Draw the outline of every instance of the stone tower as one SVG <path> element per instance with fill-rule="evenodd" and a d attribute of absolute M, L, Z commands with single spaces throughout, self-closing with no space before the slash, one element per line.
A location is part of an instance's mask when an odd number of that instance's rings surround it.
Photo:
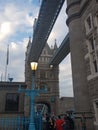
<path fill-rule="evenodd" d="M 36 101 L 35 101 L 37 105 L 36 104 L 37 108 L 38 109 L 44 109 L 45 106 L 45 111 L 49 113 L 51 113 L 58 114 L 59 112 L 57 108 L 58 108 L 59 102 L 58 104 L 59 100 L 59 68 L 58 66 L 53 68 L 50 66 L 49 65 L 49 61 L 53 55 L 54 53 L 57 49 L 56 39 L 55 42 L 54 47 L 51 47 L 51 49 L 47 43 L 46 44 L 38 61 L 38 69 L 36 70 L 35 77 L 35 85 L 36 89 L 41 89 L 39 90 L 47 89 L 47 92 L 45 93 L 41 93 L 40 96 L 36 97 Z M 31 74 L 31 70 L 30 66 L 27 61 L 27 60 L 25 62 L 25 80 L 28 88 L 30 88 L 31 84 L 31 79 L 32 75 Z M 26 98 L 25 110 L 25 114 L 26 112 L 28 116 L 29 111 L 29 107 L 28 105 L 29 99 Z M 27 47 L 26 58 L 27 59 L 28 53 L 29 55 L 29 50 L 31 43 L 31 39 L 29 39 L 29 42 Z"/>
<path fill-rule="evenodd" d="M 87 126 L 86 130 L 90 130 L 94 129 L 98 130 L 98 0 L 67 0 L 67 15 L 68 13 L 67 25 L 69 26 L 70 44 L 71 57 L 72 69 L 73 82 L 75 101 L 75 110 L 78 115 L 78 116 L 80 120 L 84 116 L 86 120 L 85 119 L 86 128 Z M 79 129 L 80 130 L 81 128 L 82 127 L 78 124 L 83 122 L 79 121 L 77 118 L 77 125 L 76 123 L 77 130 Z M 91 115 L 92 112 L 92 117 Z"/>

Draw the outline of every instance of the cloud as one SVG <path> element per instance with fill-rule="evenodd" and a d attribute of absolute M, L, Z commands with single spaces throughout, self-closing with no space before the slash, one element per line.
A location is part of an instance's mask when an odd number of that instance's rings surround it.
<path fill-rule="evenodd" d="M 24 71 L 25 65 L 25 56 L 26 48 L 28 41 L 27 37 L 26 39 L 23 39 L 20 43 L 20 41 L 16 43 L 15 42 L 11 42 L 10 46 L 9 50 L 10 48 L 9 63 L 9 72 L 12 76 L 13 75 L 14 80 L 19 81 L 24 81 L 24 73 L 25 69 Z M 13 71 L 14 70 L 16 71 Z"/>
<path fill-rule="evenodd" d="M 15 3 L 15 1 L 6 3 L 8 2 L 7 1 L 3 3 L 3 1 L 1 2 L 2 4 L 0 7 L 0 75 L 3 74 L 3 79 L 4 81 L 5 73 L 6 62 L 7 52 L 7 44 L 9 44 L 9 58 L 8 71 L 9 75 L 13 77 L 14 79 L 14 81 L 24 81 L 24 67 L 25 67 L 24 63 L 25 59 L 25 55 L 26 47 L 28 42 L 28 38 L 26 37 L 30 37 L 28 35 L 30 35 L 32 35 L 33 27 L 33 21 L 36 16 L 37 18 L 39 7 L 37 6 L 29 4 L 26 0 L 24 3 L 20 4 L 18 3 L 22 2 L 17 0 L 17 3 Z M 27 36 L 25 33 L 27 33 L 28 31 L 28 34 Z M 27 5 L 28 4 L 28 7 Z"/>
<path fill-rule="evenodd" d="M 29 28 L 29 30 L 32 34 L 32 29 L 34 18 L 38 15 L 37 13 L 39 9 L 37 6 L 35 9 L 35 6 L 29 8 L 29 7 L 27 8 L 23 6 L 24 7 L 21 7 L 18 5 L 14 3 L 7 3 L 1 11 L 0 9 L 0 39 L 1 41 L 5 39 L 5 38 L 9 38 L 11 36 L 13 35 L 11 34 L 16 35 L 14 34 L 18 32 L 22 32 L 26 31 L 26 28 Z M 4 30 L 4 26 L 5 24 L 7 28 L 5 29 Z M 30 12 L 34 12 L 31 14 L 33 15 L 29 15 Z M 33 11 L 32 10 L 33 7 Z"/>
<path fill-rule="evenodd" d="M 1 34 L 5 35 L 9 34 L 11 29 L 11 25 L 10 22 L 5 22 L 1 24 L 0 33 Z"/>
<path fill-rule="evenodd" d="M 25 54 L 26 48 L 28 41 L 27 37 L 25 40 L 25 38 L 20 42 L 19 40 L 17 43 L 13 42 L 10 43 L 9 48 L 9 59 L 7 75 L 8 78 L 8 73 L 10 77 L 14 78 L 14 81 L 24 81 L 24 73 L 25 69 L 24 71 L 25 63 Z M 4 79 L 5 75 L 5 71 L 6 61 L 6 52 L 5 55 L 3 53 L 2 56 L 5 57 L 4 59 L 1 59 L 1 63 L 3 64 L 0 64 L 1 72 L 2 74 L 3 72 L 3 80 L 6 80 Z"/>

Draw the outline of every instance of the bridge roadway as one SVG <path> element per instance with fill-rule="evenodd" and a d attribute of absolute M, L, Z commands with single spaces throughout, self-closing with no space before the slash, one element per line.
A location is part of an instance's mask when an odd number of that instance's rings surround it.
<path fill-rule="evenodd" d="M 38 60 L 43 49 L 46 43 L 51 31 L 56 20 L 58 15 L 65 0 L 42 0 L 42 2 L 39 14 L 38 19 L 35 26 L 34 30 L 32 43 L 30 47 L 29 52 L 28 59 L 27 57 L 28 62 L 34 61 L 38 61 Z"/>

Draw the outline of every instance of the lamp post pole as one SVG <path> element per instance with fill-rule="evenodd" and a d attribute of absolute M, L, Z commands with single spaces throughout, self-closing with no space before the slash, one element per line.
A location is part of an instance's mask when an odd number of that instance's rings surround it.
<path fill-rule="evenodd" d="M 36 91 L 34 91 L 35 87 L 35 81 L 34 83 L 35 75 L 35 70 L 33 70 L 32 77 L 32 84 L 31 89 L 32 93 L 31 91 L 31 96 L 29 97 L 31 97 L 30 101 L 31 99 L 31 103 L 30 114 L 30 119 L 29 130 L 35 130 L 35 125 L 34 121 L 35 115 L 35 107 L 34 109 L 35 103 L 34 104 L 35 101 Z"/>
<path fill-rule="evenodd" d="M 35 71 L 37 68 L 38 63 L 36 62 L 31 62 L 32 76 L 32 84 L 31 89 L 21 89 L 21 86 L 19 87 L 18 92 L 20 93 L 24 93 L 28 96 L 30 96 L 30 102 L 31 100 L 30 105 L 30 119 L 29 126 L 29 130 L 35 130 L 35 119 L 34 121 L 35 117 L 35 97 L 39 95 L 39 93 L 43 92 L 41 93 L 48 91 L 46 90 L 41 90 L 35 89 Z"/>

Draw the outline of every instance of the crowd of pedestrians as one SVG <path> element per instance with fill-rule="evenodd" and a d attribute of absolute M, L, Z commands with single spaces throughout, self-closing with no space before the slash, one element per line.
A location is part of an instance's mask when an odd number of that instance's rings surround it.
<path fill-rule="evenodd" d="M 74 130 L 74 121 L 71 117 L 70 115 L 66 114 L 62 116 L 58 116 L 45 114 L 43 116 L 43 130 Z"/>

